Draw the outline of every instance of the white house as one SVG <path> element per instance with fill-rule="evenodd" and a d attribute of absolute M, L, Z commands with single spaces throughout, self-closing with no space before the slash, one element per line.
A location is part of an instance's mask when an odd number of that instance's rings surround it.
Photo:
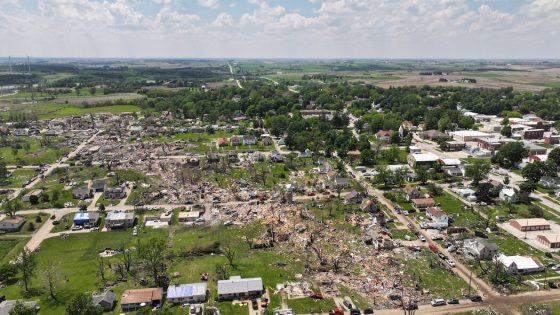
<path fill-rule="evenodd" d="M 499 194 L 499 199 L 503 201 L 509 201 L 514 202 L 516 198 L 516 191 L 512 188 L 506 187 L 502 189 Z"/>
<path fill-rule="evenodd" d="M 502 254 L 496 258 L 506 269 L 510 273 L 519 273 L 524 274 L 540 272 L 544 271 L 544 267 L 540 265 L 534 260 L 530 257 L 522 256 L 506 256 Z"/>

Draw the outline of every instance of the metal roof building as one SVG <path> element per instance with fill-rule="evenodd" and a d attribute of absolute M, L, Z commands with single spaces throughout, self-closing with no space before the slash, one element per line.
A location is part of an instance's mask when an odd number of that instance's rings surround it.
<path fill-rule="evenodd" d="M 260 295 L 264 290 L 263 283 L 261 278 L 249 278 L 243 279 L 239 276 L 231 276 L 229 280 L 222 280 L 218 281 L 218 288 L 217 288 L 219 300 L 224 300 L 240 298 L 246 298 Z"/>
<path fill-rule="evenodd" d="M 207 283 L 195 283 L 193 284 L 186 284 L 172 285 L 168 287 L 167 292 L 167 299 L 169 302 L 178 304 L 181 303 L 201 303 L 205 302 L 207 293 Z"/>

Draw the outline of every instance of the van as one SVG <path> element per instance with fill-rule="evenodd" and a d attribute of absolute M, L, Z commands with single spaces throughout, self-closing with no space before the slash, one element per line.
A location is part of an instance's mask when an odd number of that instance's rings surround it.
<path fill-rule="evenodd" d="M 445 300 L 440 298 L 441 299 L 434 299 L 431 301 L 431 305 L 435 307 L 436 306 L 441 306 L 446 305 L 446 301 Z"/>

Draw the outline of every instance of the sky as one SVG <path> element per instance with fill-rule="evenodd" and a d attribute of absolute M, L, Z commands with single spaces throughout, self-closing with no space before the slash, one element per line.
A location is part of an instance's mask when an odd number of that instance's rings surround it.
<path fill-rule="evenodd" d="M 136 58 L 410 58 L 457 58 L 478 59 L 482 58 L 509 59 L 521 58 L 552 59 L 560 58 L 560 0 L 0 0 L 0 56 Z"/>

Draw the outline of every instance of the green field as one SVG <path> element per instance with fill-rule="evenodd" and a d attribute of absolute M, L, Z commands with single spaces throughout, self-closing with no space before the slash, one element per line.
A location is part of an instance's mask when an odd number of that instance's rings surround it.
<path fill-rule="evenodd" d="M 19 188 L 31 178 L 37 174 L 37 170 L 27 169 L 17 169 L 12 172 L 10 177 L 5 180 L 4 182 L 0 182 L 0 188 Z"/>
<path fill-rule="evenodd" d="M 288 300 L 288 307 L 293 310 L 295 314 L 310 314 L 327 313 L 331 310 L 337 307 L 333 299 L 328 299 L 320 300 L 312 299 L 308 297 L 293 299 Z"/>
<path fill-rule="evenodd" d="M 133 112 L 137 112 L 141 110 L 138 106 L 132 105 L 112 105 L 110 106 L 103 106 L 87 108 L 77 107 L 65 107 L 48 114 L 41 116 L 42 119 L 49 119 L 67 116 L 78 115 L 82 115 L 92 113 L 114 113 Z"/>
<path fill-rule="evenodd" d="M 43 163 L 53 163 L 60 157 L 68 153 L 70 149 L 66 146 L 62 144 L 62 139 L 57 137 L 49 137 L 50 143 L 49 145 L 41 146 L 41 138 L 37 137 L 10 137 L 7 143 L 3 144 L 0 144 L 0 156 L 7 165 L 16 165 L 14 164 L 29 165 Z M 14 146 L 20 147 L 14 150 Z"/>
<path fill-rule="evenodd" d="M 22 249 L 29 239 L 28 237 L 11 237 L 8 235 L 4 236 L 0 236 L 0 265 L 6 263 L 15 257 L 18 252 Z"/>

